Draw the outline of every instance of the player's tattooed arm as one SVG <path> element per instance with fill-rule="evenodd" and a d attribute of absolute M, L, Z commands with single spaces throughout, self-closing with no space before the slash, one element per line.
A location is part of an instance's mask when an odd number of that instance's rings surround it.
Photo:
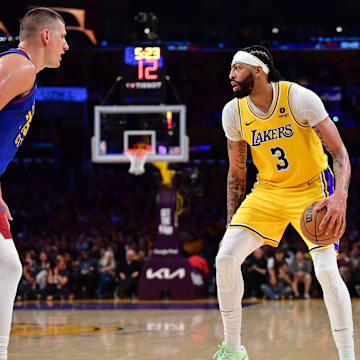
<path fill-rule="evenodd" d="M 325 148 L 329 151 L 333 159 L 333 168 L 335 176 L 336 184 L 336 190 L 339 190 L 347 192 L 349 187 L 351 171 L 350 163 L 348 154 L 337 129 L 333 122 L 328 118 L 314 126 L 313 128 L 316 133 L 320 139 Z"/>
<path fill-rule="evenodd" d="M 240 205 L 244 198 L 246 187 L 246 173 L 247 145 L 245 141 L 236 141 L 227 140 L 228 148 L 229 164 L 229 168 L 227 180 L 227 226 L 230 224 L 231 220 L 237 209 Z"/>
<path fill-rule="evenodd" d="M 327 210 L 326 213 L 320 225 L 320 229 L 324 229 L 326 235 L 332 230 L 336 235 L 346 224 L 346 213 L 348 193 L 351 171 L 350 163 L 348 154 L 337 129 L 335 125 L 329 117 L 328 117 L 313 127 L 314 131 L 316 132 L 325 148 L 329 151 L 333 159 L 333 167 L 335 175 L 335 190 L 333 194 L 321 201 L 319 201 L 315 207 L 316 211 L 326 206 Z"/>

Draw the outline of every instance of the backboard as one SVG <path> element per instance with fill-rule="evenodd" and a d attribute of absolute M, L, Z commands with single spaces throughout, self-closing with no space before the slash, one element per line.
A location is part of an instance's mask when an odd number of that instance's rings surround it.
<path fill-rule="evenodd" d="M 95 106 L 94 113 L 94 134 L 91 145 L 92 155 L 92 161 L 99 163 L 114 163 L 129 162 L 128 158 L 125 154 L 126 150 L 136 148 L 140 145 L 145 143 L 151 146 L 151 150 L 147 158 L 147 162 L 163 161 L 172 162 L 187 162 L 189 155 L 189 140 L 186 134 L 186 105 L 134 105 L 132 106 Z"/>

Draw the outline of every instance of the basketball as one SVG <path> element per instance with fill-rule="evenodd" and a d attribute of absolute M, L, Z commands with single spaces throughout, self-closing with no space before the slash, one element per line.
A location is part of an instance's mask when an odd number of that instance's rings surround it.
<path fill-rule="evenodd" d="M 317 202 L 314 202 L 307 206 L 303 212 L 301 218 L 300 224 L 302 233 L 308 240 L 314 244 L 319 245 L 328 245 L 333 243 L 337 241 L 344 234 L 345 228 L 345 224 L 344 224 L 337 235 L 333 233 L 335 227 L 333 227 L 329 233 L 325 235 L 326 227 L 325 225 L 320 231 L 319 226 L 327 211 L 327 208 L 325 207 L 318 211 L 314 211 L 314 208 Z"/>

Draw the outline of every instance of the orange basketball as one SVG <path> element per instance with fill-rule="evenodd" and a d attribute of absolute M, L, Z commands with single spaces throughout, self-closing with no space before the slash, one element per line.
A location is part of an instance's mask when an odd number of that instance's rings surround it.
<path fill-rule="evenodd" d="M 314 202 L 305 208 L 302 214 L 300 223 L 302 232 L 305 237 L 311 242 L 316 245 L 328 245 L 333 243 L 337 241 L 344 234 L 345 230 L 345 223 L 342 227 L 337 235 L 334 234 L 335 227 L 333 227 L 329 233 L 325 235 L 326 225 L 320 231 L 319 226 L 327 211 L 326 207 L 325 207 L 318 211 L 314 211 L 314 208 L 317 202 Z"/>

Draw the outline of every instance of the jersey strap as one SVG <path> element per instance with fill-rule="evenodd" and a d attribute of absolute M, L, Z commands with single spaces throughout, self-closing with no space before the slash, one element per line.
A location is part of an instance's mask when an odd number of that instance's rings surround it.
<path fill-rule="evenodd" d="M 29 60 L 30 60 L 30 59 L 27 53 L 24 51 L 20 49 L 19 49 L 12 48 L 4 52 L 0 53 L 0 57 L 1 56 L 12 53 L 17 53 L 24 56 Z"/>

